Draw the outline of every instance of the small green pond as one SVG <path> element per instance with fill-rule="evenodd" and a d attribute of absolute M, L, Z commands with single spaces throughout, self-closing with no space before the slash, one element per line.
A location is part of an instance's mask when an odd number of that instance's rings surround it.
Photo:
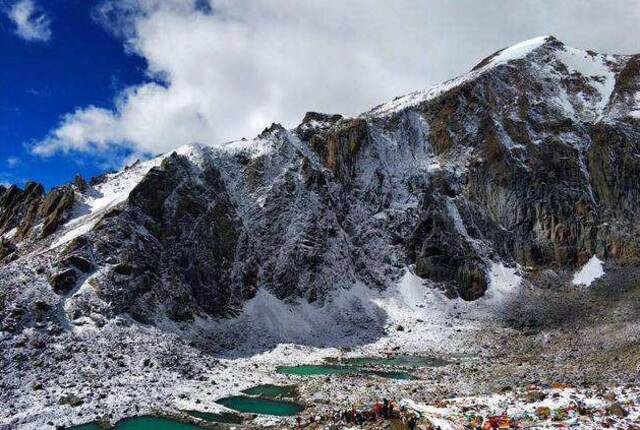
<path fill-rule="evenodd" d="M 298 365 L 296 366 L 282 366 L 277 368 L 276 371 L 282 374 L 302 376 L 315 376 L 338 375 L 351 375 L 355 374 L 372 375 L 393 379 L 404 380 L 410 380 L 415 378 L 410 373 L 399 371 L 381 371 L 368 369 L 356 366 L 322 365 Z"/>
<path fill-rule="evenodd" d="M 202 428 L 191 424 L 183 423 L 166 418 L 145 416 L 128 418 L 117 423 L 115 429 L 118 430 L 202 430 Z"/>
<path fill-rule="evenodd" d="M 218 400 L 215 402 L 229 408 L 244 413 L 251 413 L 267 415 L 284 416 L 293 416 L 304 410 L 303 406 L 293 402 L 278 400 L 245 396 L 233 396 Z"/>
<path fill-rule="evenodd" d="M 274 399 L 285 398 L 293 398 L 297 396 L 297 390 L 296 386 L 292 385 L 281 386 L 269 384 L 265 384 L 263 385 L 259 385 L 242 391 L 242 393 L 252 396 L 256 396 L 261 397 Z"/>
<path fill-rule="evenodd" d="M 139 417 L 134 417 L 125 419 L 120 421 L 115 425 L 114 430 L 202 430 L 202 428 L 197 426 L 173 420 L 167 418 L 146 416 Z M 68 430 L 101 430 L 101 427 L 94 423 L 91 423 L 82 425 L 70 427 Z"/>
<path fill-rule="evenodd" d="M 343 359 L 339 362 L 351 366 L 379 366 L 402 367 L 410 368 L 433 367 L 439 367 L 446 366 L 449 362 L 440 358 L 425 356 L 401 355 L 397 355 L 392 357 L 363 357 Z"/>

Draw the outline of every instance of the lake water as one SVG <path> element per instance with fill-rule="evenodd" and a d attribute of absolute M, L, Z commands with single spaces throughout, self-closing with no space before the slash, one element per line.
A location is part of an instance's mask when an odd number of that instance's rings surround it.
<path fill-rule="evenodd" d="M 297 376 L 360 375 L 371 375 L 400 380 L 409 380 L 416 379 L 409 373 L 397 368 L 412 369 L 424 367 L 439 367 L 449 364 L 447 360 L 426 356 L 396 355 L 391 357 L 361 357 L 336 360 L 335 364 L 281 366 L 276 369 L 277 373 Z M 280 416 L 293 416 L 304 410 L 303 406 L 294 402 L 280 399 L 294 399 L 297 395 L 297 388 L 294 384 L 281 386 L 269 384 L 263 384 L 242 391 L 243 395 L 224 398 L 216 402 L 241 413 L 249 413 Z M 201 427 L 164 418 L 144 416 L 125 419 L 116 424 L 115 430 L 195 430 Z M 242 417 L 231 413 L 212 413 L 196 411 L 185 411 L 191 416 L 210 422 L 233 424 L 238 424 L 242 422 Z M 102 430 L 97 424 L 90 423 L 69 428 L 68 430 Z"/>
<path fill-rule="evenodd" d="M 202 430 L 201 427 L 190 424 L 183 423 L 165 418 L 144 416 L 142 417 L 134 417 L 123 420 L 117 423 L 115 429 L 118 430 Z"/>
<path fill-rule="evenodd" d="M 401 380 L 408 380 L 415 379 L 411 374 L 401 371 L 388 371 L 368 369 L 358 366 L 321 365 L 300 365 L 296 366 L 282 366 L 275 369 L 278 373 L 290 375 L 305 376 L 348 375 L 360 374 L 367 375 L 374 375 L 387 378 Z"/>
<path fill-rule="evenodd" d="M 201 427 L 165 418 L 157 417 L 144 416 L 138 417 L 128 418 L 118 422 L 114 428 L 114 430 L 202 430 Z M 96 424 L 91 423 L 78 426 L 71 427 L 66 430 L 101 430 L 101 428 Z"/>
<path fill-rule="evenodd" d="M 90 423 L 89 424 L 85 424 L 71 427 L 67 428 L 67 430 L 102 430 L 101 427 L 96 424 Z"/>
<path fill-rule="evenodd" d="M 281 386 L 269 384 L 265 384 L 263 385 L 259 385 L 242 391 L 242 393 L 252 396 L 256 396 L 260 397 L 276 399 L 281 398 L 295 398 L 297 395 L 297 387 L 293 385 L 289 385 Z"/>
<path fill-rule="evenodd" d="M 293 402 L 265 398 L 261 398 L 246 396 L 233 396 L 218 400 L 217 403 L 234 410 L 244 413 L 251 413 L 267 415 L 284 416 L 293 416 L 304 410 L 303 406 Z"/>

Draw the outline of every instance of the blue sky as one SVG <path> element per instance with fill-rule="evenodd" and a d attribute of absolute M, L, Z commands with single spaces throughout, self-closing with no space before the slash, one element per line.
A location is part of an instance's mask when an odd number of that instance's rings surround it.
<path fill-rule="evenodd" d="M 89 0 L 46 0 L 46 13 L 50 20 L 51 37 L 46 41 L 29 41 L 16 34 L 15 26 L 6 13 L 0 15 L 0 181 L 20 184 L 29 179 L 34 179 L 50 187 L 69 181 L 78 172 L 87 177 L 101 173 L 108 165 L 108 160 L 93 157 L 89 154 L 55 154 L 49 157 L 33 156 L 26 146 L 44 137 L 65 113 L 72 112 L 79 106 L 92 105 L 110 107 L 114 96 L 125 87 L 144 80 L 145 61 L 138 56 L 125 54 L 121 40 L 115 38 L 91 18 L 92 9 L 97 2 Z M 2 6 L 7 9 L 13 4 L 6 1 Z"/>
<path fill-rule="evenodd" d="M 537 36 L 552 34 L 570 46 L 610 53 L 640 53 L 640 2 L 636 0 L 427 0 L 309 0 L 0 0 L 0 183 L 23 184 L 25 180 L 37 180 L 49 188 L 70 181 L 77 172 L 88 178 L 136 159 L 168 151 L 191 142 L 213 145 L 244 137 L 253 137 L 274 121 L 294 128 L 308 110 L 355 115 L 396 97 L 465 73 L 483 58 L 497 50 Z"/>

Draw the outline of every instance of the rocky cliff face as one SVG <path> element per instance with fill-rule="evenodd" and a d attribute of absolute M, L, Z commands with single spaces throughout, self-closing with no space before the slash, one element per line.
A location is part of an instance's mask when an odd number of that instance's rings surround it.
<path fill-rule="evenodd" d="M 12 332 L 33 326 L 58 331 L 84 324 L 100 325 L 121 314 L 141 322 L 170 327 L 199 318 L 216 319 L 234 317 L 261 288 L 283 301 L 324 302 L 334 291 L 359 285 L 381 290 L 396 282 L 406 265 L 449 296 L 475 301 L 487 291 L 492 261 L 518 267 L 534 288 L 541 272 L 553 269 L 560 278 L 596 254 L 612 266 L 639 263 L 638 223 L 633 220 L 640 203 L 640 61 L 638 56 L 603 55 L 571 48 L 548 36 L 519 44 L 488 57 L 469 73 L 431 89 L 403 96 L 354 118 L 309 112 L 292 131 L 274 123 L 256 138 L 208 148 L 195 144 L 86 183 L 80 180 L 47 193 L 37 184 L 0 189 L 0 330 Z"/>

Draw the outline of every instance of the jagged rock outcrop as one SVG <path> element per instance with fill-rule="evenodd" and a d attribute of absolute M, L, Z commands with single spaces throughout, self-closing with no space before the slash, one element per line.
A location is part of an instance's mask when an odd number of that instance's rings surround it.
<path fill-rule="evenodd" d="M 310 140 L 314 134 L 315 134 L 320 130 L 325 130 L 330 127 L 343 118 L 343 116 L 338 114 L 333 115 L 315 112 L 307 112 L 303 118 L 302 122 L 295 130 L 297 135 L 303 140 Z"/>
<path fill-rule="evenodd" d="M 23 190 L 13 184 L 0 195 L 0 234 L 6 234 L 15 229 L 11 236 L 18 240 L 27 239 L 37 226 L 41 237 L 46 237 L 52 233 L 68 218 L 74 202 L 74 189 L 70 186 L 59 187 L 46 194 L 42 185 L 34 182 L 28 182 Z"/>
<path fill-rule="evenodd" d="M 68 217 L 69 213 L 73 206 L 74 200 L 74 189 L 69 186 L 65 186 L 54 189 L 45 196 L 39 208 L 39 217 L 43 220 L 43 224 L 41 234 L 44 237 L 48 236 L 56 230 Z"/>
<path fill-rule="evenodd" d="M 129 194 L 127 207 L 113 210 L 98 223 L 87 242 L 71 243 L 66 250 L 68 264 L 86 270 L 93 266 L 102 267 L 109 265 L 111 269 L 91 278 L 91 284 L 100 300 L 111 303 L 112 311 L 117 314 L 126 312 L 141 321 L 148 322 L 153 316 L 155 306 L 164 306 L 170 318 L 180 321 L 193 319 L 195 313 L 223 316 L 241 305 L 244 291 L 229 288 L 234 275 L 232 263 L 237 260 L 236 250 L 241 240 L 238 222 L 216 167 L 207 163 L 196 167 L 185 157 L 174 153 L 163 160 L 160 166 L 152 168 Z M 171 290 L 160 290 L 154 287 L 166 283 L 172 284 Z"/>
<path fill-rule="evenodd" d="M 309 140 L 309 144 L 318 154 L 326 167 L 332 171 L 335 177 L 339 180 L 347 182 L 351 180 L 355 174 L 355 168 L 358 156 L 363 146 L 367 145 L 369 137 L 367 124 L 365 120 L 359 118 L 355 119 L 344 120 L 325 131 L 314 134 Z"/>
<path fill-rule="evenodd" d="M 16 228 L 16 237 L 23 238 L 30 231 L 37 215 L 39 205 L 44 194 L 44 189 L 41 185 L 34 182 L 28 182 L 23 190 L 13 184 L 5 191 L 0 199 L 0 233 L 4 234 Z"/>
<path fill-rule="evenodd" d="M 408 250 L 410 259 L 415 262 L 415 270 L 417 275 L 443 284 L 445 290 L 450 297 L 461 297 L 466 300 L 473 300 L 482 296 L 487 288 L 486 272 L 487 268 L 481 250 L 477 249 L 474 242 L 469 240 L 469 235 L 464 226 L 456 205 L 455 198 L 440 193 L 443 190 L 429 189 L 425 194 L 419 221 L 409 242 Z"/>

